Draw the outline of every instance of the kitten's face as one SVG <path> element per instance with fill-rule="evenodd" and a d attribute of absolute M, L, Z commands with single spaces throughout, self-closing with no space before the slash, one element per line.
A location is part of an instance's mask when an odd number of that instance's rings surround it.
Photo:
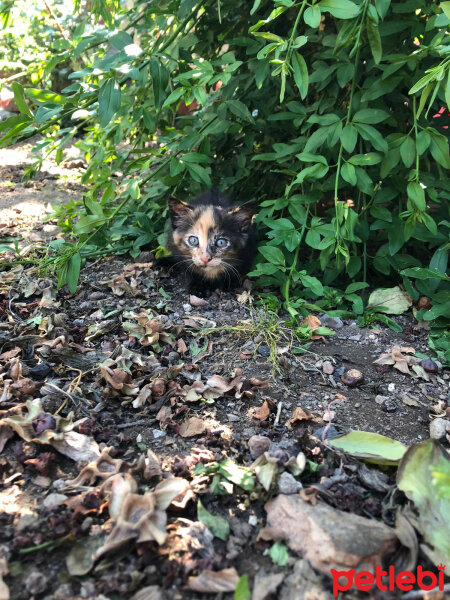
<path fill-rule="evenodd" d="M 227 270 L 231 270 L 239 261 L 239 253 L 246 243 L 253 215 L 252 208 L 234 207 L 228 210 L 216 206 L 208 205 L 193 207 L 174 199 L 170 199 L 169 204 L 171 214 L 173 234 L 173 242 L 179 253 L 184 258 L 186 267 L 201 273 L 206 278 L 214 279 Z"/>

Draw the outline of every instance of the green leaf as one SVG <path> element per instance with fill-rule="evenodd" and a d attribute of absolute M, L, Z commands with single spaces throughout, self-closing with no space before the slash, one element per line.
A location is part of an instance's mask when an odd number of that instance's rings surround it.
<path fill-rule="evenodd" d="M 297 52 L 293 52 L 291 62 L 295 82 L 299 90 L 302 100 L 306 97 L 308 90 L 308 72 L 306 63 L 302 55 Z"/>
<path fill-rule="evenodd" d="M 448 19 L 450 19 L 450 1 L 443 1 L 445 2 L 440 2 L 440 6 L 442 10 Z"/>
<path fill-rule="evenodd" d="M 198 164 L 189 163 L 185 163 L 188 170 L 192 178 L 196 181 L 203 184 L 208 188 L 211 188 L 212 184 L 210 177 L 208 173 L 205 168 Z"/>
<path fill-rule="evenodd" d="M 343 451 L 357 458 L 365 460 L 369 462 L 386 465 L 396 465 L 401 460 L 407 449 L 403 444 L 397 441 L 379 434 L 362 431 L 353 431 L 340 437 L 327 440 L 327 444 L 335 448 Z"/>
<path fill-rule="evenodd" d="M 404 455 L 399 466 L 397 476 L 397 484 L 399 489 L 404 492 L 408 499 L 412 501 L 418 514 L 418 528 L 428 545 L 427 553 L 430 558 L 438 563 L 448 564 L 450 560 L 450 537 L 448 533 L 448 525 L 450 521 L 450 494 L 447 489 L 443 494 L 437 493 L 436 480 L 431 476 L 437 472 L 444 471 L 449 472 L 450 459 L 441 445 L 436 441 L 431 439 L 413 445 Z"/>
<path fill-rule="evenodd" d="M 379 153 L 370 152 L 365 154 L 358 154 L 353 156 L 349 158 L 349 162 L 354 165 L 361 166 L 368 166 L 377 164 L 382 161 L 382 157 Z"/>
<path fill-rule="evenodd" d="M 67 102 L 67 98 L 59 94 L 53 92 L 49 90 L 45 90 L 32 88 L 28 88 L 24 90 L 26 95 L 37 103 L 50 103 L 63 105 Z"/>
<path fill-rule="evenodd" d="M 246 105 L 242 102 L 238 100 L 229 100 L 224 103 L 234 115 L 240 118 L 245 121 L 253 123 L 253 119 Z"/>
<path fill-rule="evenodd" d="M 391 0 L 375 0 L 375 6 L 379 16 L 383 20 L 387 13 L 389 9 L 390 3 L 391 5 Z"/>
<path fill-rule="evenodd" d="M 280 566 L 286 566 L 289 559 L 289 555 L 286 546 L 282 542 L 278 541 L 273 544 L 269 551 L 269 555 L 274 563 Z"/>
<path fill-rule="evenodd" d="M 159 60 L 154 56 L 150 58 L 150 72 L 152 80 L 152 84 L 154 99 L 155 107 L 159 110 L 162 106 L 165 94 L 165 90 L 168 82 L 168 73 L 164 66 L 160 64 Z"/>
<path fill-rule="evenodd" d="M 318 5 L 310 6 L 305 10 L 303 18 L 306 24 L 315 29 L 315 28 L 319 27 L 321 20 L 321 11 Z"/>
<path fill-rule="evenodd" d="M 77 252 L 71 256 L 68 262 L 67 274 L 66 275 L 66 280 L 70 293 L 73 294 L 76 292 L 81 266 L 81 256 L 79 252 Z"/>
<path fill-rule="evenodd" d="M 432 279 L 438 279 L 450 282 L 450 278 L 444 273 L 442 273 L 434 269 L 425 268 L 417 267 L 412 267 L 400 271 L 400 274 L 411 278 L 423 280 Z"/>
<path fill-rule="evenodd" d="M 237 584 L 234 594 L 234 600 L 250 600 L 251 595 L 250 593 L 247 574 L 240 577 L 240 578 Z M 258 1 L 260 0 L 255 0 Z"/>
<path fill-rule="evenodd" d="M 360 7 L 356 5 L 349 0 L 321 0 L 317 5 L 321 11 L 325 12 L 329 12 L 335 17 L 341 19 L 351 19 L 355 17 L 359 14 Z"/>
<path fill-rule="evenodd" d="M 342 166 L 341 170 L 341 174 L 342 178 L 353 186 L 357 184 L 357 178 L 355 169 L 353 165 L 347 162 Z"/>
<path fill-rule="evenodd" d="M 381 109 L 366 108 L 361 110 L 357 111 L 353 117 L 353 122 L 356 122 L 370 124 L 376 124 L 386 120 L 386 119 L 390 117 L 389 113 Z"/>
<path fill-rule="evenodd" d="M 259 252 L 263 255 L 266 260 L 275 265 L 280 265 L 285 266 L 285 259 L 284 255 L 280 249 L 276 247 L 272 246 L 266 246 L 259 247 Z"/>
<path fill-rule="evenodd" d="M 435 131 L 430 131 L 431 139 L 430 149 L 432 156 L 436 162 L 445 168 L 450 169 L 450 165 L 449 146 L 447 138 L 440 134 Z"/>
<path fill-rule="evenodd" d="M 12 82 L 12 89 L 14 93 L 14 99 L 18 109 L 19 109 L 20 113 L 25 115 L 31 118 L 34 117 L 30 109 L 26 103 L 24 95 L 24 89 L 18 82 Z"/>
<path fill-rule="evenodd" d="M 323 286 L 321 282 L 315 277 L 306 274 L 300 273 L 300 279 L 304 287 L 311 290 L 315 294 L 319 296 L 323 295 Z"/>
<path fill-rule="evenodd" d="M 410 182 L 407 187 L 407 194 L 409 199 L 418 211 L 423 212 L 426 210 L 425 192 L 421 185 L 417 182 Z"/>
<path fill-rule="evenodd" d="M 121 91 L 119 86 L 114 79 L 109 79 L 104 82 L 100 89 L 98 98 L 99 106 L 98 110 L 100 123 L 103 128 L 107 126 L 115 114 L 119 109 L 121 105 Z"/>
<path fill-rule="evenodd" d="M 82 235 L 87 233 L 91 233 L 94 229 L 103 224 L 107 218 L 96 215 L 83 215 L 77 222 L 73 228 L 75 235 Z"/>
<path fill-rule="evenodd" d="M 171 92 L 164 102 L 162 106 L 163 108 L 178 101 L 184 94 L 186 89 L 182 88 L 177 88 Z"/>
<path fill-rule="evenodd" d="M 370 125 L 360 123 L 356 123 L 355 126 L 362 138 L 370 142 L 375 149 L 384 153 L 388 153 L 388 143 L 378 130 Z"/>
<path fill-rule="evenodd" d="M 408 168 L 411 166 L 414 161 L 416 154 L 416 149 L 414 140 L 411 136 L 407 136 L 403 142 L 400 147 L 400 155 L 405 166 Z"/>
<path fill-rule="evenodd" d="M 421 155 L 426 151 L 429 146 L 431 142 L 431 138 L 429 134 L 426 130 L 423 130 L 418 133 L 416 140 L 416 149 L 418 154 Z"/>
<path fill-rule="evenodd" d="M 355 282 L 348 285 L 345 291 L 345 294 L 352 294 L 356 292 L 366 288 L 369 287 L 369 284 L 365 282 Z"/>
<path fill-rule="evenodd" d="M 198 520 L 204 524 L 211 532 L 214 536 L 224 541 L 228 539 L 230 531 L 230 527 L 228 522 L 222 517 L 213 515 L 205 509 L 200 500 L 198 500 L 197 507 L 197 514 Z"/>
<path fill-rule="evenodd" d="M 343 146 L 345 150 L 349 153 L 353 152 L 357 142 L 358 133 L 356 128 L 352 124 L 348 124 L 344 126 L 341 136 L 341 141 Z"/>
<path fill-rule="evenodd" d="M 370 47 L 375 64 L 379 64 L 381 60 L 382 56 L 382 47 L 378 24 L 374 23 L 368 16 L 366 19 L 366 29 Z"/>

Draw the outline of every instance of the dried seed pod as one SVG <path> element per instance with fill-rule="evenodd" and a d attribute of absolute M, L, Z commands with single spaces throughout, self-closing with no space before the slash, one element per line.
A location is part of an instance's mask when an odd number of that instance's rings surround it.
<path fill-rule="evenodd" d="M 362 384 L 364 380 L 364 376 L 358 369 L 352 369 L 345 372 L 341 377 L 341 381 L 346 385 L 350 387 L 354 387 L 358 386 Z"/>

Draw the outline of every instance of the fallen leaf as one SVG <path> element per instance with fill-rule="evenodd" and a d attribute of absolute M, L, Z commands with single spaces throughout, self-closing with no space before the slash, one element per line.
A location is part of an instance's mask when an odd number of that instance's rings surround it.
<path fill-rule="evenodd" d="M 405 374 L 411 375 L 409 368 L 409 363 L 420 360 L 410 356 L 406 356 L 405 354 L 415 354 L 415 349 L 411 347 L 392 346 L 389 352 L 381 354 L 379 358 L 374 361 L 374 364 L 383 365 L 390 365 Z"/>
<path fill-rule="evenodd" d="M 200 500 L 199 499 L 197 505 L 197 510 L 198 520 L 204 524 L 211 532 L 216 537 L 224 541 L 228 539 L 230 531 L 230 527 L 228 521 L 218 515 L 214 515 L 205 509 Z"/>
<path fill-rule="evenodd" d="M 270 413 L 270 409 L 267 400 L 265 400 L 262 406 L 257 408 L 252 409 L 251 414 L 252 417 L 259 420 L 260 422 L 264 421 L 269 417 Z"/>
<path fill-rule="evenodd" d="M 293 412 L 292 417 L 286 421 L 285 425 L 288 429 L 292 429 L 294 426 L 303 422 L 313 421 L 316 422 L 321 422 L 320 418 L 310 411 L 301 407 L 296 407 Z"/>
<path fill-rule="evenodd" d="M 202 419 L 196 417 L 192 417 L 180 425 L 179 430 L 179 435 L 185 438 L 193 437 L 205 433 L 206 427 Z"/>
<path fill-rule="evenodd" d="M 402 314 L 408 310 L 412 305 L 412 300 L 409 295 L 398 286 L 391 288 L 381 288 L 373 291 L 370 296 L 368 302 L 368 308 L 377 307 L 381 309 L 381 312 L 397 315 Z"/>
<path fill-rule="evenodd" d="M 267 516 L 267 527 L 260 532 L 260 538 L 266 540 L 285 541 L 291 550 L 299 553 L 307 559 L 315 569 L 328 576 L 331 569 L 341 570 L 356 569 L 356 572 L 367 571 L 374 573 L 377 565 L 382 564 L 383 558 L 391 554 L 397 546 L 395 531 L 381 522 L 338 510 L 319 502 L 314 506 L 297 495 L 279 495 L 265 505 Z"/>
<path fill-rule="evenodd" d="M 327 445 L 345 452 L 355 457 L 379 464 L 392 465 L 396 465 L 404 455 L 407 449 L 402 443 L 382 435 L 374 433 L 362 431 L 351 431 L 350 433 L 327 441 Z"/>
<path fill-rule="evenodd" d="M 190 578 L 187 585 L 188 589 L 204 593 L 219 593 L 234 592 L 239 580 L 239 576 L 235 568 L 228 568 L 217 572 L 208 570 L 203 571 L 199 576 Z"/>

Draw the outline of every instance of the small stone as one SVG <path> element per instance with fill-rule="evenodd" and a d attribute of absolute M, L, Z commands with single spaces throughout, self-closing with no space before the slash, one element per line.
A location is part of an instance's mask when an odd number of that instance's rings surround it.
<path fill-rule="evenodd" d="M 397 409 L 397 405 L 395 401 L 389 398 L 386 400 L 380 405 L 382 410 L 386 412 L 395 412 Z"/>
<path fill-rule="evenodd" d="M 344 325 L 343 321 L 338 317 L 334 317 L 324 314 L 320 314 L 319 316 L 322 326 L 327 327 L 334 330 L 341 329 Z"/>
<path fill-rule="evenodd" d="M 228 413 L 227 416 L 229 422 L 237 422 L 241 420 L 241 417 L 238 415 L 232 413 Z"/>
<path fill-rule="evenodd" d="M 43 381 L 49 374 L 51 372 L 51 368 L 47 363 L 43 362 L 38 364 L 31 369 L 30 374 L 31 378 L 35 379 L 39 381 Z"/>
<path fill-rule="evenodd" d="M 248 440 L 248 445 L 251 455 L 254 460 L 260 456 L 265 452 L 268 451 L 271 443 L 269 438 L 265 436 L 258 435 L 254 435 Z"/>
<path fill-rule="evenodd" d="M 46 508 L 50 508 L 55 507 L 61 504 L 66 500 L 69 498 L 66 495 L 58 493 L 50 493 L 43 501 L 43 506 Z"/>
<path fill-rule="evenodd" d="M 93 518 L 89 516 L 85 518 L 81 524 L 80 528 L 83 533 L 87 533 L 90 529 L 93 523 Z"/>
<path fill-rule="evenodd" d="M 168 353 L 168 359 L 171 363 L 175 363 L 179 361 L 180 357 L 180 355 L 178 352 L 172 351 Z"/>
<path fill-rule="evenodd" d="M 91 301 L 95 301 L 103 299 L 107 297 L 107 295 L 103 292 L 102 292 L 97 291 L 90 294 L 90 299 Z"/>
<path fill-rule="evenodd" d="M 270 349 L 267 345 L 263 344 L 261 344 L 260 346 L 259 344 L 258 350 L 257 350 L 260 355 L 264 357 L 269 357 L 270 355 Z"/>
<path fill-rule="evenodd" d="M 281 494 L 294 494 L 298 493 L 303 486 L 300 482 L 295 479 L 293 475 L 287 472 L 283 472 L 279 478 L 278 483 L 278 489 Z"/>
<path fill-rule="evenodd" d="M 184 312 L 188 313 L 191 312 L 192 308 L 192 306 L 191 305 L 186 303 L 187 304 L 183 304 L 183 308 Z"/>
<path fill-rule="evenodd" d="M 37 570 L 32 570 L 29 574 L 25 579 L 24 583 L 27 590 L 30 594 L 35 595 L 43 593 L 47 589 L 48 583 L 47 577 L 41 572 Z"/>
<path fill-rule="evenodd" d="M 393 393 L 395 390 L 395 383 L 389 383 L 388 388 L 388 392 Z"/>
<path fill-rule="evenodd" d="M 153 438 L 156 439 L 162 438 L 166 436 L 167 434 L 166 432 L 158 429 L 152 429 Z"/>
<path fill-rule="evenodd" d="M 50 487 L 52 482 L 50 478 L 41 475 L 37 475 L 32 481 L 33 484 L 43 488 L 47 488 Z"/>
<path fill-rule="evenodd" d="M 381 405 L 382 404 L 390 399 L 388 396 L 380 395 L 376 395 L 375 397 L 375 401 L 376 403 Z"/>
<path fill-rule="evenodd" d="M 57 479 L 53 481 L 52 486 L 54 489 L 58 490 L 63 488 L 67 486 L 66 482 L 62 479 Z"/>
<path fill-rule="evenodd" d="M 420 362 L 420 364 L 425 371 L 431 373 L 437 373 L 439 370 L 438 365 L 433 361 L 429 359 L 425 359 Z"/>
<path fill-rule="evenodd" d="M 204 299 L 194 295 L 190 295 L 189 298 L 189 302 L 192 306 L 197 307 L 204 306 L 208 304 L 206 300 Z"/>
<path fill-rule="evenodd" d="M 258 519 L 256 515 L 250 515 L 248 522 L 251 527 L 253 527 L 257 526 L 258 522 Z"/>
<path fill-rule="evenodd" d="M 324 374 L 330 375 L 334 373 L 334 368 L 331 362 L 329 361 L 325 361 L 322 366 L 322 370 Z"/>
<path fill-rule="evenodd" d="M 74 327 L 80 328 L 84 327 L 84 319 L 74 319 L 73 323 Z"/>
<path fill-rule="evenodd" d="M 348 337 L 348 340 L 352 341 L 356 341 L 357 342 L 361 340 L 361 334 L 356 334 L 358 335 L 353 335 Z"/>
<path fill-rule="evenodd" d="M 357 402 L 354 404 L 354 408 L 359 408 L 361 407 L 361 403 Z"/>
<path fill-rule="evenodd" d="M 341 377 L 345 371 L 345 367 L 341 365 L 341 366 L 335 368 L 335 374 L 337 377 Z"/>
<path fill-rule="evenodd" d="M 450 431 L 450 421 L 439 417 L 430 422 L 430 438 L 437 440 L 444 438 L 447 432 L 447 430 Z"/>
<path fill-rule="evenodd" d="M 318 369 L 322 369 L 323 363 L 324 362 L 320 360 L 316 362 L 314 366 Z"/>

